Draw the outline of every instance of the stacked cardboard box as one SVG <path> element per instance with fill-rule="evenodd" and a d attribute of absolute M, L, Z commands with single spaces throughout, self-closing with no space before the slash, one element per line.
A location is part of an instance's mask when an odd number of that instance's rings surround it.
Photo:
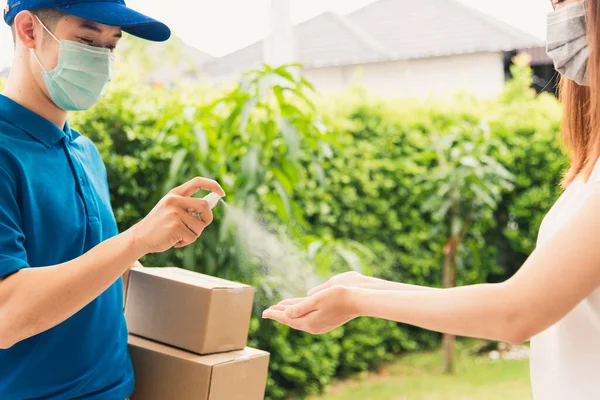
<path fill-rule="evenodd" d="M 134 368 L 136 384 L 132 400 L 263 400 L 269 360 L 269 353 L 246 347 L 254 293 L 252 287 L 176 268 L 133 268 L 130 275 L 125 308 L 125 313 L 130 333 L 129 348 Z"/>

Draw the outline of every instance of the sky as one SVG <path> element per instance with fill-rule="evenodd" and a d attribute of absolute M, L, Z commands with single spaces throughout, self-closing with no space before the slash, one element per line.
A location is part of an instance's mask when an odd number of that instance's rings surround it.
<path fill-rule="evenodd" d="M 267 36 L 269 32 L 269 0 L 127 0 L 128 6 L 163 21 L 180 37 L 188 44 L 217 57 L 230 53 Z M 550 0 L 458 0 L 492 16 L 543 39 L 545 35 L 546 14 L 550 9 Z M 328 10 L 343 14 L 348 13 L 372 3 L 377 0 L 291 0 L 292 18 L 296 24 Z M 12 41 L 10 29 L 5 23 L 0 25 L 0 68 L 10 65 L 12 58 Z"/>

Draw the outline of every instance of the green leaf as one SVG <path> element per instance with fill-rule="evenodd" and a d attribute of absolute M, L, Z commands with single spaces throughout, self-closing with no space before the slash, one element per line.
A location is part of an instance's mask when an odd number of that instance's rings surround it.
<path fill-rule="evenodd" d="M 201 155 L 204 156 L 208 155 L 209 151 L 209 147 L 208 140 L 206 132 L 203 127 L 199 124 L 194 125 L 194 131 L 196 139 L 200 152 Z"/>
<path fill-rule="evenodd" d="M 277 169 L 273 169 L 272 172 L 276 179 L 281 185 L 281 186 L 286 194 L 286 195 L 290 196 L 293 194 L 294 190 L 293 185 L 289 178 L 281 171 Z"/>
<path fill-rule="evenodd" d="M 185 168 L 184 162 L 188 154 L 187 149 L 179 149 L 174 155 L 170 164 L 168 177 L 163 186 L 163 193 L 167 193 L 169 191 L 174 187 L 178 185 L 178 181 L 182 181 L 179 183 L 184 183 L 185 179 L 179 179 L 182 173 Z"/>
<path fill-rule="evenodd" d="M 274 186 L 279 196 L 279 197 L 282 201 L 284 208 L 283 213 L 280 213 L 280 215 L 286 222 L 288 221 L 291 214 L 291 211 L 290 200 L 286 192 L 281 183 L 278 179 L 274 181 Z"/>
<path fill-rule="evenodd" d="M 460 159 L 460 163 L 465 166 L 473 168 L 479 168 L 482 166 L 481 165 L 474 157 L 470 156 L 465 156 Z"/>
<path fill-rule="evenodd" d="M 461 218 L 457 217 L 452 217 L 451 222 L 451 233 L 452 237 L 456 237 L 459 235 L 463 228 L 464 224 Z"/>
<path fill-rule="evenodd" d="M 193 245 L 191 245 L 184 248 L 183 253 L 184 257 L 183 258 L 183 268 L 186 269 L 190 270 L 195 271 L 197 267 L 196 251 L 196 247 Z"/>
<path fill-rule="evenodd" d="M 307 252 L 308 257 L 310 260 L 314 260 L 318 252 L 323 246 L 323 242 L 321 241 L 313 241 L 313 242 L 309 244 Z"/>
<path fill-rule="evenodd" d="M 442 220 L 446 218 L 449 214 L 449 209 L 453 206 L 454 202 L 450 199 L 445 199 L 440 205 L 439 203 L 439 208 L 436 209 L 433 215 L 434 215 L 434 219 L 438 220 Z"/>
<path fill-rule="evenodd" d="M 493 209 L 497 208 L 496 207 L 496 202 L 492 197 L 492 196 L 481 189 L 478 185 L 474 184 L 475 185 L 471 185 L 470 189 L 472 190 L 476 197 L 474 200 L 485 204 L 489 207 Z"/>
<path fill-rule="evenodd" d="M 256 107 L 258 103 L 258 98 L 253 98 L 244 103 L 240 116 L 240 132 L 245 133 L 247 129 L 252 114 Z"/>
<path fill-rule="evenodd" d="M 232 127 L 242 111 L 242 106 L 236 106 L 234 110 L 232 111 L 230 115 L 224 122 L 221 126 L 220 133 L 224 136 L 232 132 Z"/>
<path fill-rule="evenodd" d="M 286 145 L 288 152 L 288 156 L 293 163 L 297 158 L 298 154 L 300 150 L 300 137 L 299 133 L 294 125 L 290 121 L 285 118 L 280 118 L 279 123 Z"/>
<path fill-rule="evenodd" d="M 297 81 L 296 80 L 288 70 L 288 66 L 282 66 L 275 69 L 275 73 L 278 75 L 282 77 L 291 83 L 295 83 Z"/>
<path fill-rule="evenodd" d="M 286 104 L 286 100 L 284 96 L 283 91 L 281 87 L 275 87 L 274 89 L 274 93 L 277 99 L 278 103 L 280 107 L 284 107 Z"/>
<path fill-rule="evenodd" d="M 289 177 L 291 181 L 295 182 L 299 180 L 300 179 L 299 175 L 298 166 L 299 165 L 287 159 L 283 159 L 282 161 L 281 159 L 281 168 L 284 173 Z"/>
<path fill-rule="evenodd" d="M 308 79 L 302 78 L 301 83 L 312 91 L 314 92 L 316 91 L 315 87 L 307 80 Z"/>
<path fill-rule="evenodd" d="M 250 147 L 244 156 L 241 164 L 242 166 L 242 175 L 251 181 L 255 179 L 257 175 L 258 170 L 260 166 L 258 158 L 259 149 L 255 146 L 252 147 Z"/>
<path fill-rule="evenodd" d="M 351 270 L 358 272 L 363 272 L 362 264 L 359 257 L 353 252 L 343 248 L 337 248 L 337 252 L 346 263 Z"/>

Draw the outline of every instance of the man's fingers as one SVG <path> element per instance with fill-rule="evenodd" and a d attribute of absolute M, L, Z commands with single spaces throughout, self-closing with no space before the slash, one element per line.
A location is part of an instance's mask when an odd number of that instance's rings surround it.
<path fill-rule="evenodd" d="M 197 214 L 200 219 L 207 225 L 213 222 L 213 215 L 212 210 L 206 201 L 202 199 L 194 198 L 182 197 L 178 200 L 182 209 L 189 213 Z"/>
<path fill-rule="evenodd" d="M 181 216 L 182 221 L 185 225 L 196 237 L 196 238 L 200 236 L 205 228 L 207 224 L 189 213 L 182 211 Z"/>
<path fill-rule="evenodd" d="M 180 218 L 184 226 L 182 229 L 183 240 L 174 245 L 175 248 L 181 248 L 194 243 L 201 234 L 207 225 L 208 224 L 187 212 L 183 211 L 182 210 Z"/>
<path fill-rule="evenodd" d="M 200 190 L 204 190 L 214 192 L 218 194 L 219 196 L 224 197 L 225 193 L 217 181 L 201 177 L 197 177 L 171 190 L 171 193 L 176 194 L 180 196 L 189 197 L 196 193 Z"/>
<path fill-rule="evenodd" d="M 185 226 L 179 228 L 179 235 L 182 239 L 174 245 L 175 248 L 179 248 L 184 247 L 194 242 L 195 242 L 198 237 L 196 234 Z"/>

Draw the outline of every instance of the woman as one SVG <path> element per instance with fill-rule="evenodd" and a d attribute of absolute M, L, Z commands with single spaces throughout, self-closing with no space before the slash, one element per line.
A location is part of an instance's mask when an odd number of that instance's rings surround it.
<path fill-rule="evenodd" d="M 486 284 L 450 289 L 435 289 L 388 282 L 350 273 L 339 275 L 311 291 L 306 298 L 287 300 L 265 311 L 264 318 L 276 320 L 293 328 L 316 334 L 328 332 L 359 316 L 379 317 L 450 334 L 517 343 L 531 340 L 531 372 L 534 395 L 537 400 L 571 399 L 588 400 L 600 398 L 600 390 L 597 381 L 600 376 L 600 86 L 600 0 L 564 1 L 554 0 L 554 10 L 548 17 L 548 52 L 562 76 L 561 97 L 564 103 L 564 137 L 572 156 L 571 166 L 564 180 L 565 192 L 548 214 L 540 229 L 537 248 L 516 275 L 501 284 Z"/>

